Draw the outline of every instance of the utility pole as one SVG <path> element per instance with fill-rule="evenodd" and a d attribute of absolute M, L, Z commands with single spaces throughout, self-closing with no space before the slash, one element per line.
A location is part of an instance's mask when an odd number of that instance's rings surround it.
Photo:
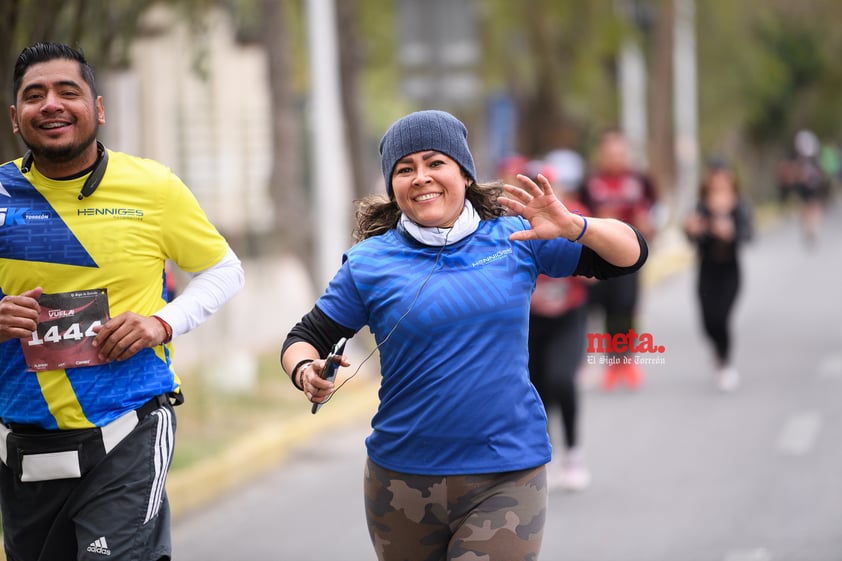
<path fill-rule="evenodd" d="M 675 184 L 674 217 L 679 220 L 690 210 L 699 180 L 698 114 L 695 24 L 695 0 L 673 0 L 675 8 L 674 33 L 673 68 L 676 180 Z"/>
<path fill-rule="evenodd" d="M 337 21 L 334 0 L 307 0 L 307 9 L 310 83 L 311 165 L 314 190 L 312 222 L 316 249 L 315 270 L 318 291 L 324 289 L 341 261 L 341 254 L 350 246 L 351 188 L 351 180 L 341 100 L 340 69 L 339 63 Z"/>
<path fill-rule="evenodd" d="M 649 130 L 648 125 L 649 114 L 647 99 L 647 85 L 649 74 L 642 44 L 647 40 L 652 26 L 651 8 L 645 0 L 615 0 L 615 10 L 633 27 L 633 33 L 624 38 L 619 55 L 618 70 L 620 89 L 620 126 L 629 143 L 634 164 L 641 169 L 649 168 L 648 151 Z"/>
<path fill-rule="evenodd" d="M 638 42 L 632 39 L 625 39 L 620 54 L 619 74 L 620 80 L 620 103 L 621 127 L 631 147 L 634 164 L 641 169 L 648 167 L 647 155 L 648 121 L 646 81 L 647 73 L 643 52 Z"/>

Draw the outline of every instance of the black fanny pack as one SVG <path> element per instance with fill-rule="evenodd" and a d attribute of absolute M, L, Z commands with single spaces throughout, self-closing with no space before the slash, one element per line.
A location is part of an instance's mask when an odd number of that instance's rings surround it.
<path fill-rule="evenodd" d="M 0 458 L 23 483 L 80 477 L 89 471 L 134 430 L 139 421 L 158 408 L 171 404 L 169 395 L 165 394 L 151 399 L 138 409 L 130 411 L 101 427 L 71 430 L 49 430 L 31 426 L 14 424 L 0 425 Z"/>

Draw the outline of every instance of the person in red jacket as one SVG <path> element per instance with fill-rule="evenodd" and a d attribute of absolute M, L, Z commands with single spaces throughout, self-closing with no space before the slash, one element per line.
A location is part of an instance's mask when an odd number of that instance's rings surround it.
<path fill-rule="evenodd" d="M 648 175 L 632 167 L 628 143 L 622 132 L 616 129 L 610 129 L 602 133 L 596 151 L 593 170 L 584 181 L 581 191 L 582 202 L 595 216 L 619 219 L 635 226 L 648 241 L 655 233 L 654 207 L 658 198 L 654 184 Z M 639 296 L 639 272 L 629 275 L 599 282 L 590 286 L 589 299 L 592 305 L 605 313 L 605 332 L 611 335 L 628 332 L 635 327 L 636 312 Z M 631 389 L 639 388 L 643 380 L 643 372 L 639 365 L 622 360 L 612 360 L 603 375 L 602 388 L 609 391 L 621 382 Z"/>

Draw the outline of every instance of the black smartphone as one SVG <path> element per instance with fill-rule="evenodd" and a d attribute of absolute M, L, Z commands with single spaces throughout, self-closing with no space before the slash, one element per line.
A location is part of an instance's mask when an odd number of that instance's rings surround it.
<path fill-rule="evenodd" d="M 346 338 L 341 338 L 336 344 L 326 358 L 325 366 L 321 374 L 321 378 L 331 381 L 335 380 L 339 366 L 339 362 L 334 358 L 343 354 L 346 342 Z M 322 404 L 323 403 L 313 403 L 311 411 L 313 415 L 318 411 Z"/>

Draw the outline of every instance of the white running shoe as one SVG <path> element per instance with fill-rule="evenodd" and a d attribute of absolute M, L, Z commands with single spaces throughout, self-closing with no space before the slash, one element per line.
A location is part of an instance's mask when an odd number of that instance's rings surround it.
<path fill-rule="evenodd" d="M 737 389 L 740 383 L 740 377 L 738 372 L 733 366 L 726 366 L 719 369 L 716 374 L 718 389 L 724 392 L 731 392 Z"/>
<path fill-rule="evenodd" d="M 569 466 L 565 466 L 563 472 L 563 477 L 562 488 L 567 491 L 571 491 L 576 492 L 583 491 L 589 487 L 591 482 L 591 475 L 588 469 L 582 465 L 573 465 Z"/>
<path fill-rule="evenodd" d="M 563 489 L 564 478 L 562 462 L 554 458 L 547 466 L 547 485 L 550 492 Z"/>
<path fill-rule="evenodd" d="M 555 490 L 561 490 L 573 492 L 577 492 L 582 491 L 588 488 L 591 482 L 591 475 L 585 464 L 583 454 L 579 451 L 574 449 L 567 451 L 563 460 L 559 462 L 555 461 L 548 466 L 548 487 L 550 491 Z"/>

